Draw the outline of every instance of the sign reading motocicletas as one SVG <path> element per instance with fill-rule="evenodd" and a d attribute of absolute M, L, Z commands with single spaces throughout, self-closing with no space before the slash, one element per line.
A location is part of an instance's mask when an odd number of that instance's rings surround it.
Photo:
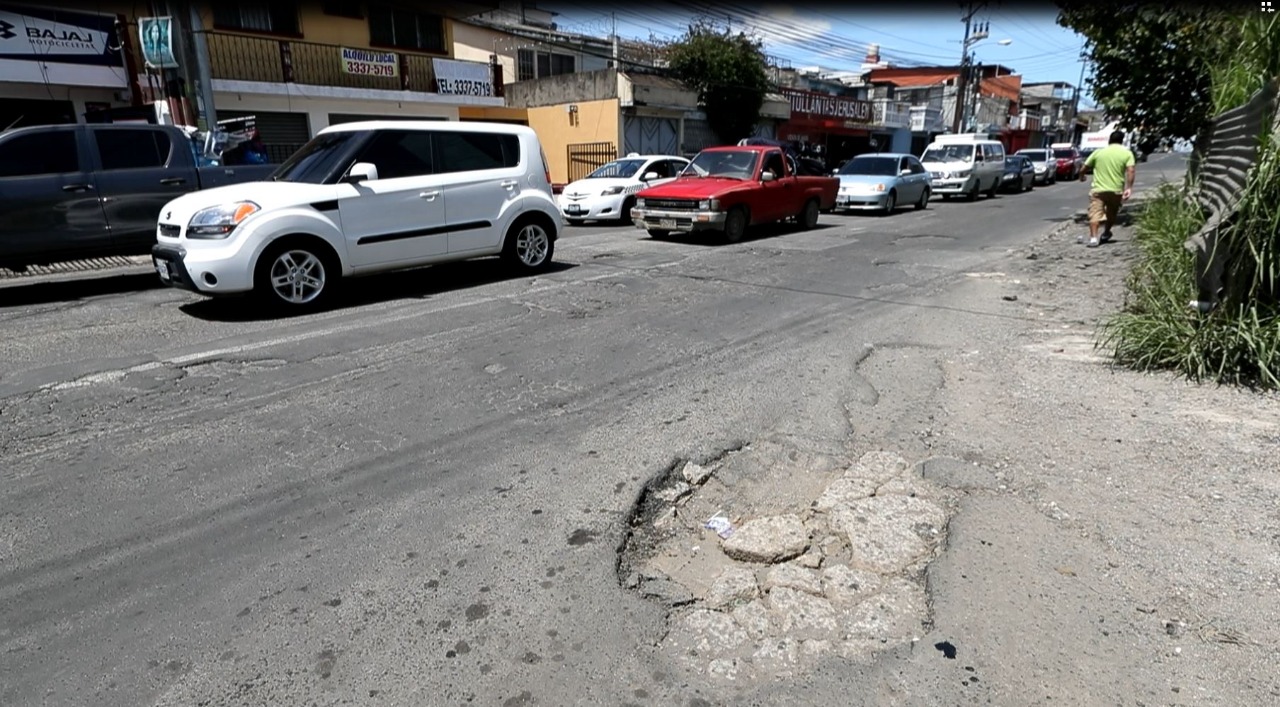
<path fill-rule="evenodd" d="M 123 60 L 115 27 L 115 18 L 111 15 L 46 8 L 0 4 L 0 60 L 36 61 L 69 64 L 106 66 L 123 68 Z"/>
<path fill-rule="evenodd" d="M 343 47 L 341 51 L 342 67 L 344 73 L 355 75 L 394 78 L 399 76 L 399 62 L 396 53 L 347 48 Z"/>
<path fill-rule="evenodd" d="M 436 76 L 437 90 L 438 94 L 492 97 L 494 94 L 490 65 L 481 63 L 433 58 L 433 66 Z"/>
<path fill-rule="evenodd" d="M 874 110 L 872 102 L 843 96 L 837 96 L 816 92 L 782 87 L 781 93 L 789 99 L 793 116 L 797 114 L 815 118 L 835 118 L 849 121 L 871 123 L 874 118 Z"/>

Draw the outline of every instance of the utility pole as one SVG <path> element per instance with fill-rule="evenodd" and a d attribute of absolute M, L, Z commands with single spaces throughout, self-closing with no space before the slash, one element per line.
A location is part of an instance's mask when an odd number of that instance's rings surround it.
<path fill-rule="evenodd" d="M 201 115 L 204 119 L 206 130 L 213 131 L 217 124 L 216 112 L 214 103 L 209 53 L 202 19 L 195 3 L 189 1 L 185 3 L 189 10 L 190 31 L 194 41 L 194 56 L 197 73 L 198 86 L 202 107 Z"/>
<path fill-rule="evenodd" d="M 1082 53 L 1081 60 L 1081 66 L 1080 77 L 1073 93 L 1073 101 L 1071 133 L 1071 142 L 1075 143 L 1077 138 L 1079 105 L 1080 90 L 1083 82 L 1087 65 L 1087 60 Z"/>
<path fill-rule="evenodd" d="M 611 32 L 612 54 L 613 68 L 616 70 L 620 68 L 619 59 L 619 40 L 617 32 L 616 13 L 611 12 Z"/>
<path fill-rule="evenodd" d="M 962 59 L 957 82 L 957 87 L 952 133 L 959 133 L 964 123 L 967 104 L 966 96 L 969 82 L 968 77 L 970 61 L 969 48 L 972 44 L 988 36 L 986 27 L 979 27 L 978 31 L 974 33 L 972 19 L 985 6 L 985 2 L 976 2 L 969 0 L 968 10 L 963 19 L 965 23 L 965 35 L 962 45 Z"/>

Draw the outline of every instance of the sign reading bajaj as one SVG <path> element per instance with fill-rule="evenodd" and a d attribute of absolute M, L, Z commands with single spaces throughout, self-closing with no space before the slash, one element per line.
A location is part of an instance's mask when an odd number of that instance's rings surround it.
<path fill-rule="evenodd" d="M 71 64 L 123 67 L 122 56 L 115 40 L 115 18 L 110 15 L 6 4 L 0 4 L 0 60 L 35 61 Z"/>
<path fill-rule="evenodd" d="M 356 75 L 394 78 L 399 76 L 399 61 L 395 53 L 349 48 L 341 48 L 342 70 L 346 73 Z"/>

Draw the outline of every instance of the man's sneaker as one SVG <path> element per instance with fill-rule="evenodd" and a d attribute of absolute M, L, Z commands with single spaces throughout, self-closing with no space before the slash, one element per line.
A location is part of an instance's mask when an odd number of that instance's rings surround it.
<path fill-rule="evenodd" d="M 1088 242 L 1087 247 L 1092 248 L 1098 247 L 1100 244 L 1100 238 L 1091 238 Z"/>
<path fill-rule="evenodd" d="M 1112 234 L 1110 230 L 1108 229 L 1101 234 L 1100 238 L 1100 242 L 1105 243 L 1111 240 Z"/>

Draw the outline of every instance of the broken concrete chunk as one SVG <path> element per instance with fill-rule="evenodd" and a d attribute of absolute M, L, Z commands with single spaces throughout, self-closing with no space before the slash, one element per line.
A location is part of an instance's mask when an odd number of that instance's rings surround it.
<path fill-rule="evenodd" d="M 816 570 L 822 566 L 823 558 L 822 552 L 817 547 L 811 547 L 809 551 L 795 560 L 796 564 L 802 567 Z"/>
<path fill-rule="evenodd" d="M 823 594 L 837 606 L 852 606 L 875 594 L 880 588 L 882 581 L 879 575 L 865 570 L 857 570 L 844 565 L 831 565 L 822 571 Z"/>
<path fill-rule="evenodd" d="M 845 471 L 844 478 L 860 478 L 873 480 L 876 486 L 882 485 L 892 478 L 903 473 L 909 466 L 905 459 L 895 453 L 882 451 L 873 451 L 865 454 L 854 464 Z"/>
<path fill-rule="evenodd" d="M 787 563 L 775 566 L 769 570 L 765 578 L 764 585 L 765 591 L 771 591 L 777 588 L 793 589 L 817 596 L 823 595 L 823 586 L 822 575 L 814 570 Z"/>
<path fill-rule="evenodd" d="M 687 483 L 697 486 L 702 484 L 712 475 L 712 470 L 691 461 L 686 463 L 682 470 L 682 476 Z"/>
<path fill-rule="evenodd" d="M 885 574 L 895 573 L 926 557 L 940 539 L 946 520 L 945 511 L 934 502 L 909 496 L 886 495 L 865 499 L 847 508 L 836 509 L 831 518 L 831 525 L 850 545 L 850 566 Z"/>
<path fill-rule="evenodd" d="M 797 557 L 805 552 L 809 546 L 808 532 L 799 516 L 793 514 L 754 519 L 746 522 L 728 538 L 722 541 L 722 549 L 729 557 L 738 561 L 769 564 L 781 562 Z"/>
<path fill-rule="evenodd" d="M 839 614 L 830 602 L 825 599 L 797 590 L 779 587 L 768 593 L 767 598 L 772 616 L 772 624 L 779 628 L 783 635 L 800 640 L 825 639 L 838 635 L 840 624 Z"/>
<path fill-rule="evenodd" d="M 682 481 L 679 481 L 674 484 L 660 490 L 655 494 L 657 498 L 667 503 L 673 503 L 692 492 L 692 488 L 689 484 Z"/>
<path fill-rule="evenodd" d="M 738 606 L 732 609 L 731 614 L 738 625 L 744 629 L 753 640 L 759 640 L 771 633 L 771 623 L 770 614 L 762 600 L 755 600 Z"/>
<path fill-rule="evenodd" d="M 846 640 L 864 640 L 893 642 L 907 640 L 923 631 L 923 622 L 927 614 L 927 600 L 923 588 L 904 580 L 896 579 L 889 581 L 882 592 L 860 603 L 845 615 L 844 628 Z"/>
<path fill-rule="evenodd" d="M 872 496 L 881 482 L 874 479 L 844 476 L 838 479 L 828 486 L 814 504 L 815 510 L 826 513 L 840 507 L 848 506 L 859 500 Z"/>
<path fill-rule="evenodd" d="M 714 582 L 706 600 L 709 607 L 719 609 L 750 601 L 759 596 L 759 589 L 755 575 L 751 570 L 745 567 L 733 566 L 725 569 Z"/>

